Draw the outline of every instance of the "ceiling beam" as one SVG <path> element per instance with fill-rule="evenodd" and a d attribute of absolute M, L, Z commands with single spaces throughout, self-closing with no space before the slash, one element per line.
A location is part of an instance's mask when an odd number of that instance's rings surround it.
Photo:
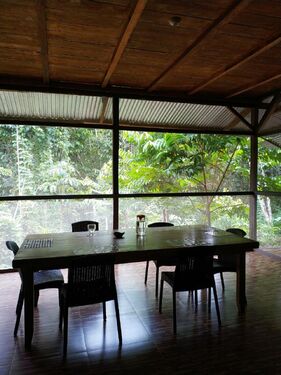
<path fill-rule="evenodd" d="M 271 144 L 276 147 L 280 148 L 280 144 L 279 143 L 274 141 L 274 140 L 264 138 L 264 137 L 261 138 L 265 139 L 263 140 Z"/>
<path fill-rule="evenodd" d="M 37 9 L 38 33 L 40 45 L 40 52 L 42 67 L 42 75 L 44 85 L 49 83 L 49 75 L 48 54 L 48 39 L 47 30 L 46 9 L 46 1 L 44 0 L 37 0 Z"/>
<path fill-rule="evenodd" d="M 223 128 L 223 129 L 227 131 L 230 130 L 231 130 L 237 125 L 241 122 L 240 119 L 241 118 L 235 117 L 235 119 L 234 119 Z M 245 118 L 250 112 L 251 114 L 251 109 L 247 108 L 246 108 L 239 114 Z"/>
<path fill-rule="evenodd" d="M 240 121 L 246 125 L 250 130 L 253 130 L 251 124 L 246 120 L 242 114 L 242 113 L 239 112 L 232 107 L 228 106 L 227 107 L 227 108 L 230 112 L 236 116 L 239 121 L 237 122 L 241 122 Z M 248 113 L 248 110 L 247 111 Z"/>
<path fill-rule="evenodd" d="M 214 36 L 218 29 L 224 25 L 230 22 L 232 18 L 238 15 L 252 0 L 242 0 L 240 1 L 235 1 L 225 12 L 212 22 L 210 26 L 206 28 L 192 44 L 172 63 L 155 79 L 147 89 L 149 91 L 154 90 L 157 85 L 179 64 L 204 41 L 206 37 Z"/>
<path fill-rule="evenodd" d="M 272 130 L 268 129 L 264 131 L 260 131 L 258 136 L 260 137 L 263 136 L 268 136 L 277 134 L 281 134 L 281 125 L 280 128 L 277 127 Z"/>
<path fill-rule="evenodd" d="M 112 75 L 114 72 L 121 58 L 131 36 L 136 27 L 139 20 L 143 12 L 148 0 L 138 0 L 136 5 L 130 17 L 129 21 L 123 34 L 116 49 L 106 73 L 101 86 L 104 89 L 108 84 Z"/>
<path fill-rule="evenodd" d="M 281 35 L 280 35 L 276 38 L 275 38 L 270 42 L 261 47 L 259 47 L 255 49 L 250 52 L 233 64 L 230 65 L 223 69 L 216 72 L 211 78 L 188 93 L 190 95 L 192 95 L 200 91 L 207 86 L 211 84 L 217 80 L 221 78 L 228 73 L 240 67 L 241 65 L 246 63 L 273 47 L 281 42 Z"/>
<path fill-rule="evenodd" d="M 105 117 L 105 115 L 107 107 L 109 101 L 109 97 L 102 97 L 102 108 L 100 117 L 99 122 L 101 124 L 103 124 Z"/>
<path fill-rule="evenodd" d="M 245 87 L 227 96 L 226 99 L 232 98 L 239 95 L 243 93 L 254 89 L 258 87 L 262 86 L 271 82 L 277 79 L 280 79 L 281 77 L 281 73 L 280 73 L 264 80 L 249 86 L 245 86 Z"/>
<path fill-rule="evenodd" d="M 265 112 L 263 116 L 259 122 L 255 130 L 256 133 L 258 133 L 266 124 L 269 120 L 271 116 L 275 111 L 281 99 L 281 92 L 278 92 L 273 98 L 268 109 Z"/>
<path fill-rule="evenodd" d="M 88 120 L 68 120 L 66 121 L 50 119 L 22 119 L 10 117 L 11 118 L 3 117 L 5 118 L 0 117 L 0 125 L 19 125 L 23 126 L 26 125 L 48 127 L 61 127 L 80 128 L 84 128 L 93 129 L 91 128 L 112 130 L 112 123 L 107 123 L 101 124 L 97 122 Z M 247 136 L 252 134 L 252 132 L 246 131 L 228 132 L 226 133 L 223 129 L 217 128 L 207 128 L 203 130 L 192 126 L 185 126 L 171 127 L 163 125 L 153 124 L 155 125 L 141 123 L 136 125 L 133 125 L 128 122 L 121 122 L 119 125 L 119 130 L 142 131 L 165 132 L 180 133 L 204 134 L 239 135 Z"/>
<path fill-rule="evenodd" d="M 154 101 L 171 102 L 197 104 L 207 105 L 222 106 L 230 105 L 236 107 L 265 109 L 268 108 L 269 104 L 264 102 L 245 98 L 237 98 L 232 99 L 218 98 L 211 96 L 198 97 L 188 96 L 180 92 L 148 92 L 141 90 L 117 87 L 111 87 L 103 89 L 94 85 L 87 85 L 62 82 L 51 82 L 47 85 L 43 85 L 41 82 L 37 82 L 33 80 L 25 81 L 27 80 L 20 81 L 18 77 L 6 79 L 0 77 L 0 90 L 23 91 L 77 95 L 94 96 L 103 96 L 116 97 L 130 99 L 149 100 Z"/>

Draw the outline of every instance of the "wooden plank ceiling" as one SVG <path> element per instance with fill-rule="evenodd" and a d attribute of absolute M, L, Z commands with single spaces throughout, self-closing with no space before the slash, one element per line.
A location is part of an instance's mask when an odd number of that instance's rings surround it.
<path fill-rule="evenodd" d="M 281 85 L 281 0 L 275 0 L 141 0 L 0 0 L 0 87 L 36 87 L 49 88 L 62 86 L 105 90 L 115 92 L 137 92 L 144 96 L 154 94 L 173 98 L 177 95 L 188 100 L 206 102 L 211 98 L 232 103 L 236 100 L 258 102 L 272 94 L 279 93 Z"/>

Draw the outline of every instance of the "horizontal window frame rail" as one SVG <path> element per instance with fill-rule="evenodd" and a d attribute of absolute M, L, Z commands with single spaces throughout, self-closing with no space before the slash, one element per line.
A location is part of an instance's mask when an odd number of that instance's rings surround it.
<path fill-rule="evenodd" d="M 194 134 L 218 135 L 231 136 L 249 136 L 253 135 L 253 131 L 247 130 L 249 131 L 232 131 L 220 129 L 213 129 L 209 128 L 199 129 L 200 128 L 194 129 L 188 129 L 188 127 L 182 128 L 179 127 L 175 128 L 164 128 L 163 125 L 156 125 L 150 124 L 146 127 L 147 126 L 133 125 L 125 125 L 119 124 L 119 131 L 129 131 L 150 132 L 171 133 Z"/>
<path fill-rule="evenodd" d="M 188 96 L 178 92 L 170 92 L 167 94 L 156 92 L 145 92 L 141 90 L 126 88 L 100 88 L 93 86 L 85 86 L 77 84 L 61 83 L 53 83 L 47 86 L 32 82 L 18 84 L 11 82 L 7 83 L 0 80 L 0 90 L 33 92 L 48 93 L 75 95 L 102 97 L 125 99 L 134 99 L 152 101 L 172 102 L 181 103 L 205 105 L 224 106 L 231 105 L 236 107 L 249 108 L 267 109 L 270 103 L 265 103 L 260 100 L 237 98 L 231 98 L 227 99 L 223 98 L 201 97 Z"/>
<path fill-rule="evenodd" d="M 277 192 L 279 191 L 257 191 L 257 195 L 266 196 L 281 196 L 281 191 Z"/>
<path fill-rule="evenodd" d="M 232 192 L 190 192 L 168 193 L 119 193 L 117 198 L 121 198 L 152 197 L 170 197 L 207 196 L 244 196 L 249 195 L 254 196 L 256 192 L 250 191 L 244 191 L 240 192 L 234 191 L 236 192 L 230 191 Z M 66 194 L 62 195 L 42 195 L 32 196 L 28 195 L 22 196 L 8 196 L 0 197 L 0 201 L 13 201 L 36 200 L 62 200 L 67 199 L 71 200 L 92 199 L 113 199 L 114 194 L 89 194 L 81 195 L 83 194 L 75 195 Z"/>
<path fill-rule="evenodd" d="M 29 125 L 27 126 L 43 127 L 56 127 L 79 128 L 100 129 L 113 130 L 113 124 L 108 122 L 100 123 L 88 121 L 79 120 L 79 121 L 64 120 L 46 119 L 21 119 L 17 118 L 11 119 L 6 119 L 0 118 L 0 125 L 7 125 L 22 126 Z"/>
<path fill-rule="evenodd" d="M 119 131 L 132 131 L 147 132 L 192 134 L 220 135 L 229 136 L 251 136 L 253 133 L 253 131 L 247 130 L 241 130 L 235 131 L 220 129 L 213 129 L 209 127 L 199 129 L 184 127 L 175 127 L 175 128 L 163 125 L 156 124 L 140 125 L 136 124 L 128 125 L 129 124 L 124 125 L 120 124 L 118 127 Z M 42 120 L 38 119 L 6 119 L 0 118 L 0 125 L 4 125 L 25 126 L 25 125 L 39 127 L 54 127 L 71 128 L 98 129 L 102 129 L 109 130 L 113 131 L 113 123 L 106 123 L 100 124 L 95 122 L 85 121 L 69 121 L 46 119 Z"/>
<path fill-rule="evenodd" d="M 139 193 L 131 194 L 121 193 L 119 194 L 119 198 L 124 198 L 145 197 L 171 197 L 175 196 L 176 197 L 203 196 L 231 196 L 235 195 L 239 196 L 244 195 L 254 195 L 254 192 L 250 191 L 236 192 L 238 191 L 234 192 L 230 191 L 232 192 L 189 192 L 169 193 Z"/>

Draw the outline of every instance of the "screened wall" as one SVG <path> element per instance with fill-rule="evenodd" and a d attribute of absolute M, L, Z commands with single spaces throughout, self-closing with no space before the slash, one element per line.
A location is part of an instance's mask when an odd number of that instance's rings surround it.
<path fill-rule="evenodd" d="M 74 96 L 46 94 L 36 99 L 23 93 L 18 98 L 18 104 L 13 102 L 9 95 L 1 96 L 2 115 L 9 117 L 9 108 L 13 108 L 14 121 L 0 125 L 0 184 L 1 188 L 0 205 L 0 269 L 11 268 L 11 254 L 5 247 L 5 241 L 12 239 L 20 244 L 28 233 L 45 233 L 70 231 L 72 222 L 84 219 L 99 220 L 101 229 L 134 227 L 136 214 L 145 213 L 149 221 L 170 221 L 177 225 L 202 223 L 225 229 L 229 227 L 239 227 L 250 233 L 250 213 L 255 193 L 251 188 L 251 162 L 250 155 L 252 137 L 238 133 L 244 128 L 238 120 L 235 124 L 237 134 L 210 134 L 234 124 L 233 114 L 227 112 L 224 107 L 199 106 L 180 103 L 168 103 L 123 99 L 114 101 L 110 98 L 97 98 L 79 97 L 76 101 Z M 271 231 L 276 234 L 276 245 L 278 242 L 278 196 L 271 200 L 273 220 L 269 223 L 264 208 L 266 199 L 258 195 L 258 232 L 264 244 L 268 244 Z M 264 182 L 275 181 L 276 185 L 272 191 L 278 191 L 276 154 L 279 158 L 279 149 L 275 146 L 275 154 L 270 157 L 276 163 L 270 172 L 261 166 L 269 156 L 264 157 L 263 149 L 268 150 L 269 144 L 262 140 L 259 145 L 261 152 L 259 186 L 264 188 Z M 196 124 L 202 128 L 202 133 L 191 131 Z M 265 222 L 267 231 L 264 236 Z"/>

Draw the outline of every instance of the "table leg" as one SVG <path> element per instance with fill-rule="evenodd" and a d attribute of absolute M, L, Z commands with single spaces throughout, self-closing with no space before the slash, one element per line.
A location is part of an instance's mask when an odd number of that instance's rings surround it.
<path fill-rule="evenodd" d="M 246 297 L 246 267 L 245 256 L 245 252 L 241 252 L 241 254 L 237 255 L 237 278 L 236 293 L 236 297 L 237 305 L 239 313 L 244 313 L 245 311 L 247 302 Z"/>
<path fill-rule="evenodd" d="M 34 296 L 33 279 L 33 272 L 34 271 L 25 269 L 26 270 L 22 270 L 23 283 L 24 303 L 24 324 L 25 344 L 25 348 L 30 350 L 31 346 L 32 339 L 33 333 L 33 316 L 34 304 L 33 300 Z"/>

